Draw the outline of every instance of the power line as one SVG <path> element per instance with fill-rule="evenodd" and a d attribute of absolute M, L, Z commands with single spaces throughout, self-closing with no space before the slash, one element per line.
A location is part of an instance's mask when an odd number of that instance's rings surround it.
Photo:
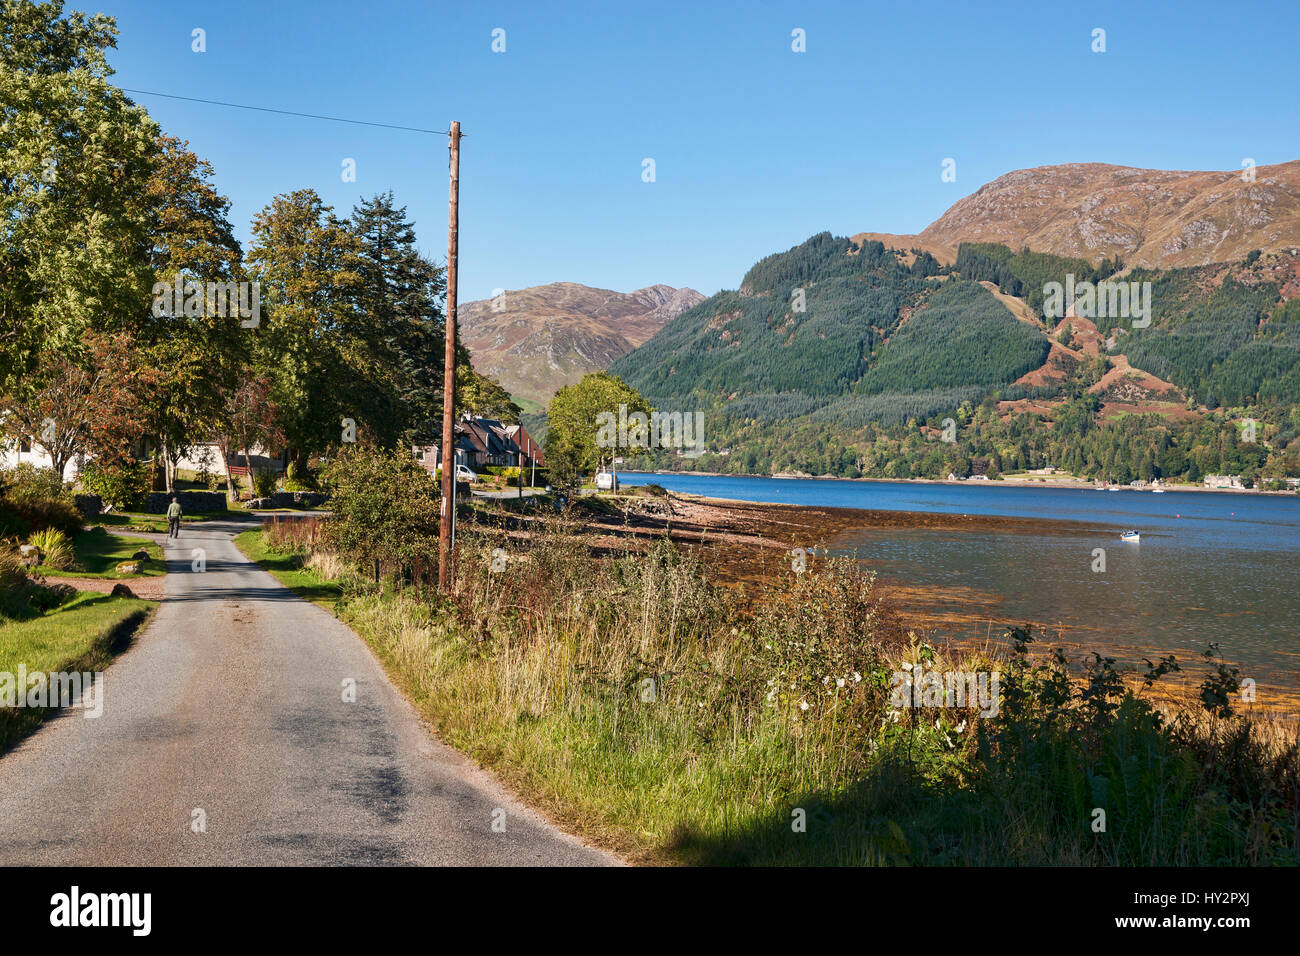
<path fill-rule="evenodd" d="M 439 131 L 421 128 L 327 116 L 241 104 L 141 90 L 122 88 L 124 92 L 162 97 L 220 106 L 302 117 L 335 122 L 393 129 L 439 135 L 449 135 L 448 131 Z"/>

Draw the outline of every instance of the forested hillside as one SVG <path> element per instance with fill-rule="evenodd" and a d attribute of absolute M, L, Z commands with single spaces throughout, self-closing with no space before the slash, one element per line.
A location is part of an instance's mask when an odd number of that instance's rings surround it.
<path fill-rule="evenodd" d="M 1267 404 L 1292 404 L 1300 402 L 1300 299 L 1281 302 L 1278 284 L 1247 274 L 1243 282 L 1240 271 L 1205 267 L 1158 272 L 1135 269 L 1128 280 L 1153 282 L 1153 324 L 1149 329 L 1133 330 L 1114 350 L 1122 350 L 1132 364 L 1174 383 L 1210 409 L 1259 402 Z"/>
<path fill-rule="evenodd" d="M 692 460 L 662 452 L 638 464 L 746 473 L 788 471 L 849 476 L 932 477 L 1051 466 L 1116 481 L 1155 477 L 1197 479 L 1207 473 L 1238 473 L 1267 480 L 1300 473 L 1300 299 L 1300 262 L 1285 253 L 1252 254 L 1241 262 L 1172 270 L 1126 270 L 1119 257 L 1092 262 L 987 243 L 963 243 L 951 269 L 918 251 L 821 234 L 753 265 L 736 291 L 723 291 L 685 312 L 611 368 L 662 409 L 706 411 L 708 455 Z M 1128 318 L 1043 317 L 1044 286 L 1068 276 L 1075 282 L 1151 282 L 1151 325 L 1143 329 Z M 1258 421 L 1259 441 L 1242 442 L 1239 425 L 1246 417 Z M 944 418 L 958 423 L 957 442 L 937 440 Z"/>

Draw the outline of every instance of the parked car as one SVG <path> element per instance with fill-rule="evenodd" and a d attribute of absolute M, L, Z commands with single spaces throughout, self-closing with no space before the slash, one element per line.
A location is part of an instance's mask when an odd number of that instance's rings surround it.
<path fill-rule="evenodd" d="M 462 464 L 456 464 L 456 479 L 458 482 L 463 481 L 468 481 L 470 482 L 478 480 L 478 475 L 466 466 Z"/>

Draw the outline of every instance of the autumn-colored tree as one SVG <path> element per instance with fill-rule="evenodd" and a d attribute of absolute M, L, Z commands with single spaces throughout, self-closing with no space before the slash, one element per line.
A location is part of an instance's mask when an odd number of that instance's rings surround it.
<path fill-rule="evenodd" d="M 251 467 L 251 448 L 256 447 L 270 448 L 283 442 L 283 433 L 277 420 L 278 408 L 270 398 L 272 384 L 268 375 L 241 379 L 226 391 L 214 437 L 226 464 L 227 496 L 233 500 L 236 495 L 229 468 L 233 452 L 242 452 L 246 467 L 249 492 L 254 493 L 253 471 Z"/>
<path fill-rule="evenodd" d="M 93 455 L 107 468 L 126 460 L 147 423 L 146 407 L 162 376 L 142 358 L 131 337 L 125 333 L 109 334 L 87 332 L 78 355 L 71 356 L 51 351 L 42 355 L 34 377 L 21 389 L 2 398 L 8 414 L 4 420 L 5 433 L 16 439 L 29 438 L 50 455 L 55 473 L 62 482 L 67 464 L 78 456 Z"/>

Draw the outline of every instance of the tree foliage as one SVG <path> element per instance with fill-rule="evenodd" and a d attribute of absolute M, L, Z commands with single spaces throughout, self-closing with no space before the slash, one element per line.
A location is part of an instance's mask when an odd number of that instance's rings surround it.
<path fill-rule="evenodd" d="M 548 429 L 545 447 L 546 458 L 552 474 L 562 484 L 571 484 L 584 474 L 590 474 L 614 456 L 635 449 L 601 446 L 598 441 L 603 415 L 619 417 L 621 405 L 625 416 L 640 413 L 648 416 L 654 409 L 636 390 L 610 372 L 587 373 L 578 383 L 559 389 L 548 407 Z"/>

